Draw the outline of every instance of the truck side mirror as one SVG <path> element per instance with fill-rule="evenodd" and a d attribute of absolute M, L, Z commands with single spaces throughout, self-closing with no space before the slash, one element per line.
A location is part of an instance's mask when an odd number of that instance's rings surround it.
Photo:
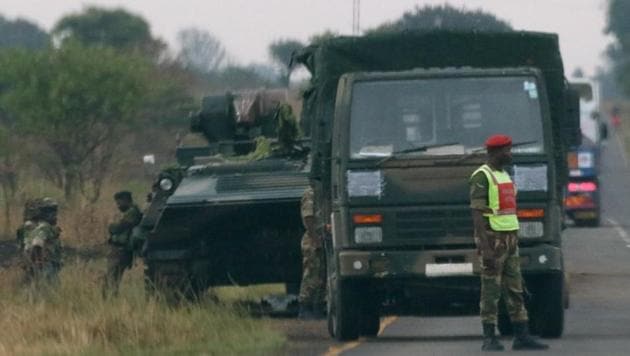
<path fill-rule="evenodd" d="M 567 146 L 580 146 L 582 138 L 580 126 L 580 102 L 579 91 L 572 89 L 567 89 L 565 92 L 565 114 L 561 131 L 562 136 L 564 141 Z"/>

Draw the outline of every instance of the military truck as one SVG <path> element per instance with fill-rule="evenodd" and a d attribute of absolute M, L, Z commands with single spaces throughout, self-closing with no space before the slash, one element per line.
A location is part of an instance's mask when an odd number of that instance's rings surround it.
<path fill-rule="evenodd" d="M 581 145 L 570 149 L 568 156 L 569 178 L 565 200 L 565 209 L 567 216 L 573 220 L 577 226 L 589 225 L 594 226 L 599 226 L 601 218 L 601 181 L 599 177 L 602 143 L 607 137 L 607 127 L 601 116 L 600 105 L 600 96 L 598 83 L 582 78 L 575 78 L 570 80 L 570 86 L 578 92 L 580 99 L 580 125 L 583 139 Z"/>
<path fill-rule="evenodd" d="M 567 181 L 566 148 L 579 142 L 579 109 L 577 95 L 569 89 L 563 73 L 563 66 L 556 34 L 521 32 L 491 33 L 407 32 L 406 33 L 334 38 L 306 48 L 297 58 L 312 74 L 312 87 L 305 93 L 303 119 L 311 121 L 312 167 L 319 223 L 326 232 L 328 307 L 328 326 L 331 336 L 340 340 L 352 340 L 362 335 L 376 336 L 382 314 L 423 315 L 460 305 L 478 305 L 480 264 L 474 243 L 468 183 L 471 173 L 485 161 L 484 141 L 490 134 L 501 133 L 513 136 L 513 166 L 507 167 L 518 188 L 520 252 L 524 277 L 530 296 L 528 304 L 532 331 L 546 337 L 560 337 L 563 331 L 564 307 L 567 300 L 561 244 L 563 189 Z M 499 325 L 501 333 L 510 333 L 509 319 L 502 310 Z"/>
<path fill-rule="evenodd" d="M 202 134 L 207 139 L 208 145 L 193 147 L 178 147 L 177 152 L 178 165 L 160 172 L 153 186 L 151 201 L 141 224 L 147 236 L 145 251 L 146 277 L 151 290 L 157 288 L 171 298 L 194 298 L 213 286 L 271 283 L 284 283 L 293 294 L 299 287 L 301 276 L 300 240 L 303 230 L 299 213 L 300 198 L 308 183 L 308 146 L 293 137 L 296 127 L 289 122 L 280 122 L 279 110 L 287 110 L 293 98 L 286 90 L 265 90 L 204 97 L 200 112 L 191 117 L 191 130 Z"/>

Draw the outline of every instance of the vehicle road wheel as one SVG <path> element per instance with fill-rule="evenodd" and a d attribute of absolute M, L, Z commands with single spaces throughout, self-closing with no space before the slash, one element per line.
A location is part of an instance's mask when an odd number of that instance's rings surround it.
<path fill-rule="evenodd" d="M 562 336 L 564 324 L 564 282 L 563 273 L 541 276 L 536 284 L 536 293 L 533 297 L 532 306 L 532 322 L 534 331 L 541 336 L 547 338 L 558 338 Z"/>
<path fill-rule="evenodd" d="M 358 338 L 360 333 L 360 303 L 358 303 L 356 289 L 354 285 L 351 281 L 341 281 L 337 280 L 331 283 L 333 288 L 329 288 L 330 292 L 328 306 L 328 327 L 330 335 L 337 340 L 342 341 L 354 340 Z"/>

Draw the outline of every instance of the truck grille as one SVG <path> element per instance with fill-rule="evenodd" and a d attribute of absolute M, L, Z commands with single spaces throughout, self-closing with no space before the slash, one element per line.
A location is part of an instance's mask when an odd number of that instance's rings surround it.
<path fill-rule="evenodd" d="M 469 208 L 464 209 L 432 210 L 413 211 L 397 212 L 396 219 L 397 239 L 418 239 L 448 237 L 472 237 L 473 233 L 472 219 Z"/>

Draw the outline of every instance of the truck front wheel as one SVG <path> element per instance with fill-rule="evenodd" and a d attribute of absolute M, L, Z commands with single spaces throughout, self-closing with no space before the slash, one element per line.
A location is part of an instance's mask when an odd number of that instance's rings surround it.
<path fill-rule="evenodd" d="M 543 337 L 550 338 L 558 338 L 562 336 L 564 324 L 565 295 L 564 290 L 565 285 L 562 272 L 557 274 L 539 276 L 534 284 L 535 288 L 533 297 L 530 308 L 530 314 L 532 331 Z"/>
<path fill-rule="evenodd" d="M 335 277 L 329 278 L 328 319 L 328 327 L 330 335 L 337 340 L 342 341 L 354 340 L 358 338 L 361 330 L 360 321 L 360 302 L 356 287 L 352 281 L 342 281 Z"/>

